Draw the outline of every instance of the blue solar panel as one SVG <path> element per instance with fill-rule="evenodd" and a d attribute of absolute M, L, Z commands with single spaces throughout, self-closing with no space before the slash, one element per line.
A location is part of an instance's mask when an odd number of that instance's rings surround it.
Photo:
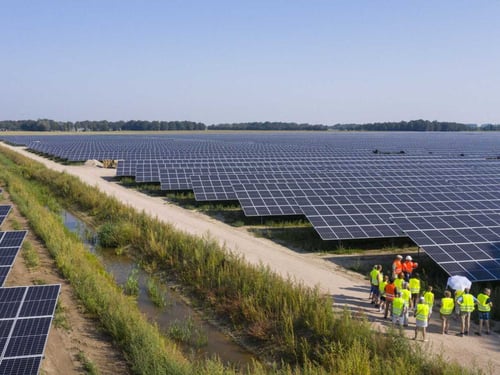
<path fill-rule="evenodd" d="M 0 374 L 37 374 L 40 366 L 57 301 L 60 290 L 60 285 L 41 285 L 39 286 L 0 288 L 0 345 L 1 349 L 0 366 Z"/>
<path fill-rule="evenodd" d="M 462 214 L 452 215 L 409 217 L 405 218 L 393 218 L 394 222 L 419 246 L 450 275 L 463 275 L 474 281 L 483 281 L 496 280 L 500 278 L 500 211 L 491 213 Z"/>

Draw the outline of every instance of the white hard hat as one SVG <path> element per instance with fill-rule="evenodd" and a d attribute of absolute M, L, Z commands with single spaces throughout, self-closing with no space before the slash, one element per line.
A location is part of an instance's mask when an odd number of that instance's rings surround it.
<path fill-rule="evenodd" d="M 411 261 L 412 259 L 412 257 L 408 255 L 408 257 L 407 255 L 405 259 Z"/>
<path fill-rule="evenodd" d="M 397 258 L 402 259 L 403 257 L 401 255 L 397 255 Z"/>

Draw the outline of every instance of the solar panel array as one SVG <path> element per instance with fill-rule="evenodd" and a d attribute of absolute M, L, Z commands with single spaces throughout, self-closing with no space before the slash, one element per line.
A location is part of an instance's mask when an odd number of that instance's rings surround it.
<path fill-rule="evenodd" d="M 60 285 L 41 285 L 39 286 L 29 286 L 0 288 L 0 375 L 27 375 L 38 374 L 60 290 Z"/>
<path fill-rule="evenodd" d="M 26 236 L 27 231 L 8 231 L 6 232 L 0 232 L 0 287 L 3 286 L 6 279 L 13 265 L 19 251 Z"/>
<path fill-rule="evenodd" d="M 451 275 L 463 275 L 474 281 L 500 280 L 500 213 L 478 213 L 476 214 L 465 214 L 434 216 L 424 216 L 401 218 L 394 218 L 395 223 L 438 264 Z"/>
<path fill-rule="evenodd" d="M 408 236 L 406 232 L 394 222 L 393 218 L 440 217 L 456 215 L 500 212 L 500 132 L 426 133 L 353 133 L 319 132 L 271 133 L 207 133 L 148 135 L 50 136 L 10 137 L 10 143 L 23 144 L 36 151 L 70 160 L 105 159 L 119 159 L 117 176 L 131 176 L 138 182 L 159 183 L 162 190 L 192 190 L 198 201 L 238 200 L 246 216 L 271 216 L 294 215 L 306 216 L 323 240 L 335 240 Z"/>

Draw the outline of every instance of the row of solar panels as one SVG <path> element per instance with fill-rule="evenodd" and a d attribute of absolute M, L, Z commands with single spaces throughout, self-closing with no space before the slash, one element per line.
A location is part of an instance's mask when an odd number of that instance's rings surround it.
<path fill-rule="evenodd" d="M 0 233 L 0 375 L 33 375 L 38 374 L 43 357 L 48 336 L 55 309 L 60 291 L 60 285 L 51 285 L 4 287 L 4 283 L 12 267 L 28 231 L 5 231 Z M 0 205 L 0 224 L 1 226 L 11 210 L 11 205 Z"/>
<path fill-rule="evenodd" d="M 116 135 L 42 135 L 20 136 L 0 135 L 0 139 L 16 144 L 28 146 L 36 151 L 71 160 L 159 158 L 163 155 L 178 153 L 182 154 L 198 152 L 207 155 L 247 152 L 254 156 L 268 152 L 283 153 L 289 151 L 293 153 L 306 151 L 315 153 L 320 152 L 348 154 L 398 152 L 403 151 L 408 154 L 462 155 L 479 157 L 498 156 L 497 135 L 493 132 L 455 133 L 410 133 L 381 133 L 302 132 L 225 133 L 184 133 Z"/>

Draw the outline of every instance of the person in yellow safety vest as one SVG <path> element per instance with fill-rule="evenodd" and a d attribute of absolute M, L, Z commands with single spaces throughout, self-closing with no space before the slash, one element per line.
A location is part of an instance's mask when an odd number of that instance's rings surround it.
<path fill-rule="evenodd" d="M 389 275 L 385 275 L 383 279 L 383 281 L 381 281 L 379 285 L 380 299 L 379 308 L 379 312 L 382 312 L 385 307 L 386 300 L 385 295 L 385 287 L 389 282 Z"/>
<path fill-rule="evenodd" d="M 490 297 L 492 291 L 488 288 L 485 288 L 484 291 L 477 296 L 479 317 L 479 331 L 475 334 L 481 336 L 482 329 L 484 321 L 486 328 L 486 334 L 490 335 L 490 314 L 491 308 L 493 304 Z"/>
<path fill-rule="evenodd" d="M 434 297 L 433 288 L 430 284 L 427 288 L 426 292 L 423 295 L 424 298 L 426 303 L 429 305 L 429 320 L 431 317 L 434 304 Z"/>
<path fill-rule="evenodd" d="M 370 285 L 371 283 L 369 298 L 370 299 L 372 304 L 376 304 L 378 303 L 379 295 L 379 282 L 380 272 L 381 266 L 377 265 L 374 265 L 372 270 L 370 272 Z"/>
<path fill-rule="evenodd" d="M 397 290 L 401 291 L 403 288 L 403 283 L 405 282 L 404 278 L 404 274 L 402 273 L 400 273 L 396 279 L 394 281 L 395 287 L 396 285 Z"/>
<path fill-rule="evenodd" d="M 470 317 L 475 308 L 475 304 L 477 304 L 477 300 L 474 296 L 469 293 L 469 289 L 467 287 L 461 296 L 457 299 L 457 303 L 460 307 L 461 325 L 461 329 L 460 336 L 467 335 L 469 334 L 470 324 Z"/>
<path fill-rule="evenodd" d="M 455 290 L 454 296 L 455 306 L 455 313 L 457 320 L 460 316 L 460 306 L 457 302 L 458 298 L 459 298 L 463 295 L 464 291 L 459 289 L 460 290 Z"/>
<path fill-rule="evenodd" d="M 417 304 L 415 312 L 416 322 L 415 333 L 414 340 L 416 340 L 418 336 L 418 331 L 422 331 L 423 341 L 427 341 L 426 338 L 426 328 L 428 325 L 429 305 L 425 301 L 424 297 L 420 297 L 420 302 Z"/>
<path fill-rule="evenodd" d="M 451 292 L 447 290 L 444 292 L 444 296 L 441 300 L 440 315 L 442 323 L 441 327 L 442 329 L 442 334 L 448 334 L 449 326 L 450 322 L 450 318 L 454 310 L 454 304 L 455 306 L 454 300 L 451 296 Z"/>
<path fill-rule="evenodd" d="M 411 293 L 409 289 L 409 286 L 407 282 L 403 282 L 403 287 L 401 291 L 401 296 L 405 302 L 405 308 L 406 306 L 405 312 L 403 318 L 403 324 L 406 328 L 408 326 L 409 312 L 410 309 L 412 305 L 411 302 Z"/>
<path fill-rule="evenodd" d="M 420 274 L 416 273 L 410 277 L 409 282 L 410 291 L 412 295 L 412 302 L 414 307 L 416 306 L 418 301 L 418 297 L 420 293 L 420 287 L 421 289 L 419 275 Z"/>
<path fill-rule="evenodd" d="M 395 295 L 395 297 L 392 303 L 392 322 L 393 324 L 397 324 L 402 328 L 404 318 L 404 314 L 406 309 L 405 301 L 404 300 L 401 296 L 401 292 L 397 291 Z"/>

